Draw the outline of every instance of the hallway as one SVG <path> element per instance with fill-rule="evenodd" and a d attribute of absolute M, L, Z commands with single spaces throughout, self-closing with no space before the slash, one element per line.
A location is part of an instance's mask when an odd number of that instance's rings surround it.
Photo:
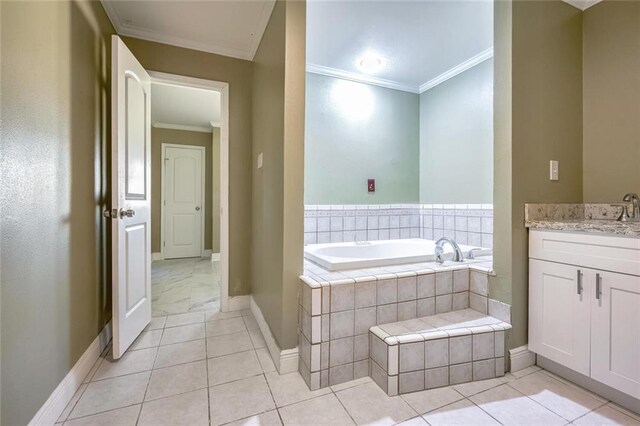
<path fill-rule="evenodd" d="M 152 262 L 152 316 L 156 317 L 191 312 L 198 312 L 207 310 L 218 311 L 220 307 L 220 280 L 219 261 L 212 261 L 206 258 L 189 258 L 185 259 L 173 259 Z"/>
<path fill-rule="evenodd" d="M 262 425 L 303 425 L 404 424 L 408 425 L 481 424 L 565 424 L 596 425 L 609 424 L 640 425 L 640 418 L 610 402 L 537 367 L 533 367 L 499 378 L 407 394 L 400 397 L 389 397 L 367 378 L 311 392 L 298 373 L 278 374 L 265 346 L 265 342 L 250 311 L 224 313 L 209 311 L 155 318 L 121 360 L 113 363 L 108 353 L 99 359 L 58 421 L 60 425 L 219 425 L 223 424 Z"/>

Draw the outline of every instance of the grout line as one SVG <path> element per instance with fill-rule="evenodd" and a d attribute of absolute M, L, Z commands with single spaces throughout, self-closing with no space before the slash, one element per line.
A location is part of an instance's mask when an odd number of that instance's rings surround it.
<path fill-rule="evenodd" d="M 67 419 L 62 423 L 65 423 L 69 421 L 75 421 L 80 419 L 84 419 L 92 416 L 104 414 L 115 411 L 135 406 L 140 406 L 143 404 L 141 403 L 133 403 L 135 404 L 130 404 L 125 406 L 114 408 L 89 414 L 71 419 Z M 61 423 L 57 423 L 55 424 L 59 424 Z M 137 419 L 136 422 L 137 424 Z"/>

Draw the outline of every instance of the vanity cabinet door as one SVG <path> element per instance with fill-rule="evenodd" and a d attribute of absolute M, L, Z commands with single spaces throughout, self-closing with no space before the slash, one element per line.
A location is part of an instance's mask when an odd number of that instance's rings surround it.
<path fill-rule="evenodd" d="M 593 271 L 575 266 L 531 259 L 529 265 L 529 349 L 536 353 L 585 375 L 589 375 L 590 365 L 590 301 Z"/>
<path fill-rule="evenodd" d="M 599 284 L 593 288 L 593 292 L 589 296 L 591 300 L 592 325 L 591 348 L 592 361 L 591 366 L 591 377 L 597 380 L 636 398 L 640 398 L 640 277 L 601 271 L 593 271 L 598 276 L 594 278 L 594 285 L 597 279 Z M 597 286 L 600 290 L 597 299 L 596 297 Z"/>

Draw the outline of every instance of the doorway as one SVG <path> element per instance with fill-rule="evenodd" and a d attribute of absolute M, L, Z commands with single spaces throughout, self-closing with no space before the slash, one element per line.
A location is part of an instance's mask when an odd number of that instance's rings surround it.
<path fill-rule="evenodd" d="M 226 310 L 228 301 L 228 218 L 226 213 L 228 204 L 228 84 L 156 72 L 149 72 L 151 78 L 152 166 L 152 193 L 157 201 L 152 200 L 153 261 L 152 266 L 152 316 L 159 316 L 207 311 Z M 160 188 L 153 188 L 154 183 Z"/>

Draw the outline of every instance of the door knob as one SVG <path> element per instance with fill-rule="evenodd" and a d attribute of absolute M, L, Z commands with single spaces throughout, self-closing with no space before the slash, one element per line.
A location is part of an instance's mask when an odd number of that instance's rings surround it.
<path fill-rule="evenodd" d="M 200 211 L 200 207 L 195 207 L 196 212 L 197 211 Z"/>
<path fill-rule="evenodd" d="M 112 219 L 117 219 L 118 214 L 117 209 L 107 209 L 103 211 L 103 215 L 105 218 Z"/>
<path fill-rule="evenodd" d="M 126 209 L 128 210 L 122 209 L 120 209 L 120 218 L 124 218 L 126 217 L 130 218 L 135 216 L 135 211 L 131 209 Z"/>

